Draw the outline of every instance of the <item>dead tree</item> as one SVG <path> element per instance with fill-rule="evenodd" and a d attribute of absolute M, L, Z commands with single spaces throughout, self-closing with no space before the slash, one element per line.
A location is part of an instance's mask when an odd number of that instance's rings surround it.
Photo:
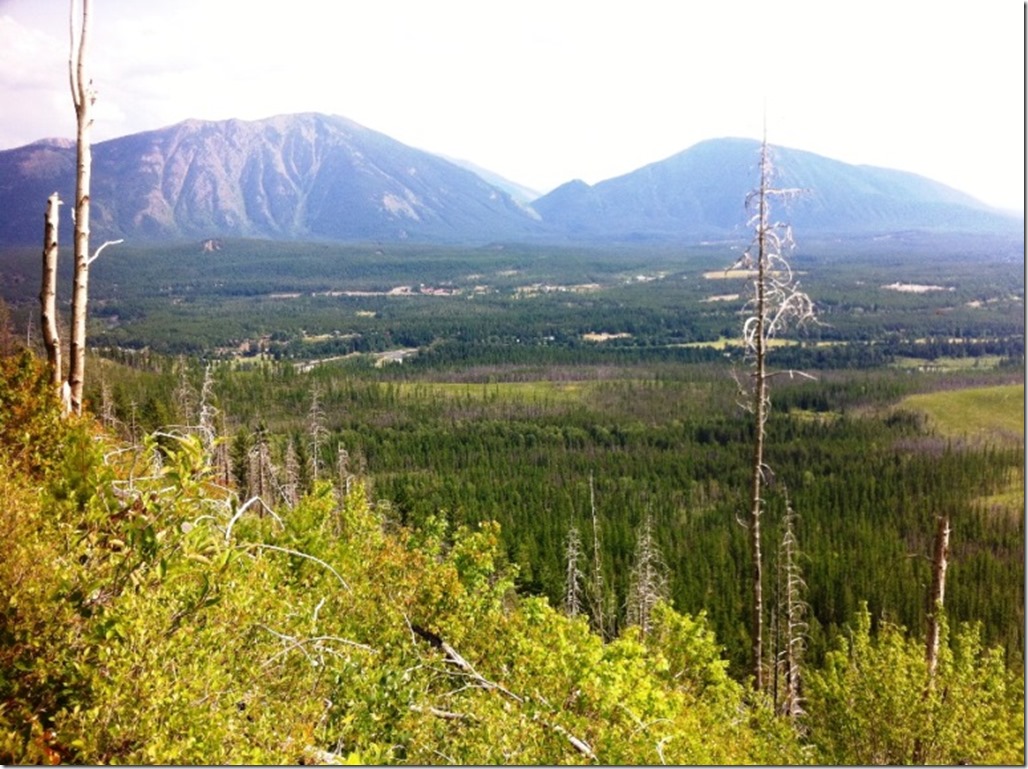
<path fill-rule="evenodd" d="M 926 658 L 929 680 L 933 681 L 937 667 L 942 619 L 944 609 L 945 583 L 949 549 L 950 525 L 948 516 L 938 516 L 933 562 L 933 570 L 932 589 L 928 617 L 928 629 L 926 643 Z"/>
<path fill-rule="evenodd" d="M 171 398 L 180 425 L 194 426 L 198 421 L 198 394 L 190 379 L 189 365 L 185 357 L 180 355 L 174 367 L 178 374 L 178 381 L 172 393 Z"/>
<path fill-rule="evenodd" d="M 932 567 L 932 583 L 929 608 L 927 617 L 928 623 L 926 638 L 926 665 L 927 679 L 922 696 L 922 701 L 927 701 L 934 691 L 944 616 L 945 581 L 949 555 L 950 523 L 948 516 L 942 515 L 937 518 Z M 928 746 L 923 735 L 919 734 L 914 741 L 912 760 L 914 764 L 926 764 Z"/>
<path fill-rule="evenodd" d="M 584 577 L 580 567 L 580 563 L 582 556 L 582 547 L 580 535 L 577 527 L 573 526 L 569 529 L 565 552 L 565 585 L 563 603 L 564 613 L 568 616 L 573 617 L 582 613 L 583 606 L 582 585 Z"/>
<path fill-rule="evenodd" d="M 72 322 L 68 381 L 70 390 L 71 410 L 75 413 L 81 413 L 85 366 L 86 306 L 88 301 L 90 214 L 91 153 L 90 134 L 92 123 L 92 109 L 96 96 L 87 68 L 88 53 L 90 0 L 82 0 L 82 16 L 78 39 L 76 42 L 74 13 L 75 5 L 73 0 L 71 24 L 71 53 L 69 62 L 70 84 L 77 122 L 76 188 L 74 210 L 74 286 L 72 300 Z"/>
<path fill-rule="evenodd" d="M 802 595 L 806 587 L 799 564 L 800 554 L 795 529 L 796 515 L 787 499 L 783 535 L 780 543 L 778 557 L 778 570 L 779 578 L 777 624 L 782 639 L 777 645 L 775 676 L 775 698 L 779 703 L 779 712 L 794 719 L 803 714 L 800 688 L 802 659 L 806 647 L 807 625 L 805 618 L 807 607 Z M 781 695 L 779 699 L 779 676 L 781 680 Z"/>
<path fill-rule="evenodd" d="M 648 514 L 639 528 L 632 568 L 629 577 L 629 583 L 626 607 L 626 624 L 638 626 L 643 636 L 649 633 L 652 612 L 657 603 L 668 598 L 668 571 L 659 548 L 654 538 L 651 519 Z"/>
<path fill-rule="evenodd" d="M 791 196 L 799 190 L 774 188 L 772 184 L 773 166 L 766 136 L 761 145 L 759 187 L 747 197 L 746 204 L 752 215 L 748 223 L 754 234 L 751 244 L 732 268 L 745 270 L 753 275 L 752 293 L 744 309 L 748 314 L 743 325 L 743 343 L 751 368 L 749 385 L 740 387 L 744 393 L 744 405 L 752 414 L 754 425 L 754 441 L 751 463 L 748 526 L 752 567 L 751 580 L 753 599 L 751 610 L 751 630 L 753 685 L 758 692 L 764 689 L 764 661 L 763 628 L 764 621 L 763 568 L 761 546 L 761 519 L 764 508 L 763 490 L 770 473 L 764 459 L 766 428 L 770 412 L 769 382 L 772 375 L 768 368 L 767 361 L 770 340 L 791 324 L 800 324 L 814 317 L 814 307 L 809 297 L 801 291 L 785 255 L 792 245 L 791 227 L 771 218 L 771 199 Z"/>
<path fill-rule="evenodd" d="M 82 413 L 85 370 L 86 330 L 88 298 L 89 267 L 105 247 L 122 241 L 107 241 L 91 256 L 89 250 L 90 222 L 91 144 L 92 108 L 97 97 L 87 68 L 89 45 L 91 0 L 82 0 L 81 19 L 77 36 L 75 20 L 76 0 L 72 0 L 70 23 L 71 49 L 69 61 L 70 84 L 77 124 L 76 190 L 73 217 L 74 276 L 73 280 L 71 337 L 70 341 L 68 383 L 71 413 Z"/>
<path fill-rule="evenodd" d="M 481 674 L 461 655 L 438 634 L 407 621 L 408 626 L 413 636 L 419 637 L 444 653 L 445 659 L 467 683 L 467 688 L 473 687 L 487 691 L 494 691 L 511 701 L 520 705 L 529 704 L 526 698 L 487 678 Z M 601 763 L 589 744 L 571 733 L 559 724 L 545 719 L 543 713 L 537 707 L 531 719 L 563 738 L 580 754 L 595 763 Z M 469 720 L 471 716 L 432 708 L 428 711 L 433 715 L 449 720 Z"/>
<path fill-rule="evenodd" d="M 51 374 L 51 382 L 65 404 L 67 409 L 67 395 L 63 381 L 62 357 L 56 310 L 56 295 L 58 244 L 59 207 L 61 203 L 58 193 L 54 192 L 48 199 L 45 217 L 44 232 L 44 245 L 42 257 L 42 275 L 40 297 L 42 334 Z"/>
<path fill-rule="evenodd" d="M 589 483 L 591 516 L 592 520 L 593 554 L 592 572 L 589 587 L 589 595 L 592 611 L 593 628 L 601 637 L 608 638 L 608 623 L 611 613 L 607 609 L 608 599 L 603 576 L 601 543 L 595 497 L 594 475 L 590 474 Z"/>
<path fill-rule="evenodd" d="M 307 416 L 307 424 L 311 447 L 310 461 L 312 478 L 316 481 L 320 474 L 320 456 L 321 448 L 327 432 L 325 425 L 325 415 L 320 403 L 320 391 L 316 384 L 311 390 L 311 404 Z"/>
<path fill-rule="evenodd" d="M 216 421 L 219 411 L 214 404 L 214 385 L 211 364 L 206 365 L 197 408 L 197 429 L 204 449 L 209 455 L 213 455 L 217 441 L 217 432 Z"/>
<path fill-rule="evenodd" d="M 247 472 L 248 496 L 253 497 L 260 497 L 266 504 L 270 503 L 273 499 L 275 469 L 271 461 L 271 455 L 265 430 L 261 427 L 258 431 L 256 442 L 247 454 L 248 464 Z"/>
<path fill-rule="evenodd" d="M 300 468 L 293 440 L 291 438 L 287 443 L 283 464 L 282 475 L 282 481 L 280 485 L 280 492 L 283 502 L 291 509 L 295 507 L 300 497 Z"/>

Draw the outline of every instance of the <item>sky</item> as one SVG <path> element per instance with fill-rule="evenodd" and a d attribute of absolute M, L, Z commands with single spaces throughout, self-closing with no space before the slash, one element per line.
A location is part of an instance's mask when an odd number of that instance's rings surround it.
<path fill-rule="evenodd" d="M 770 143 L 813 152 L 845 162 L 901 169 L 933 178 L 995 206 L 1023 212 L 1025 192 L 1025 4 L 1019 0 L 620 0 L 181 0 L 91 0 L 92 75 L 96 89 L 94 143 L 191 119 L 253 119 L 307 111 L 341 115 L 419 149 L 473 163 L 542 193 L 575 178 L 594 184 L 674 155 L 705 139 L 729 136 L 760 138 L 765 128 Z M 45 137 L 74 137 L 74 115 L 68 84 L 69 0 L 0 0 L 0 149 L 17 147 Z"/>

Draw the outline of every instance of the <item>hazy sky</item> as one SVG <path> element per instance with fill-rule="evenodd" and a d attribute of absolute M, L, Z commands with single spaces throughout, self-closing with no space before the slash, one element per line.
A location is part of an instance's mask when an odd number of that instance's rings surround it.
<path fill-rule="evenodd" d="M 283 113 L 313 111 L 342 115 L 420 149 L 467 160 L 542 192 L 577 177 L 592 184 L 675 154 L 706 138 L 733 136 L 760 138 L 766 102 L 768 139 L 845 161 L 918 172 L 1002 207 L 1023 210 L 1025 165 L 1025 5 L 1019 0 L 808 0 L 291 0 L 273 3 L 250 0 L 93 0 L 93 75 L 98 91 L 94 141 L 169 125 L 185 119 L 257 119 Z M 43 137 L 75 135 L 67 71 L 68 0 L 0 0 L 0 148 L 11 148 Z"/>

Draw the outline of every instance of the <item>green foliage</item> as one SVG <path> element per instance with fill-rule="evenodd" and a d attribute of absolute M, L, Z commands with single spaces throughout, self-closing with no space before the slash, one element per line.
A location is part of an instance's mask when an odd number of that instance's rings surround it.
<path fill-rule="evenodd" d="M 497 520 L 505 561 L 516 567 L 516 585 L 521 594 L 542 594 L 557 604 L 564 590 L 564 544 L 570 526 L 591 531 L 588 476 L 594 475 L 604 574 L 616 611 L 624 611 L 638 529 L 645 516 L 652 516 L 654 537 L 669 567 L 669 597 L 682 612 L 705 613 L 731 661 L 733 674 L 741 674 L 749 645 L 738 623 L 747 602 L 745 530 L 734 523 L 744 503 L 750 429 L 737 407 L 728 365 L 534 366 L 473 367 L 456 373 L 405 368 L 356 370 L 345 364 L 328 364 L 303 373 L 286 363 L 266 363 L 247 371 L 223 363 L 213 367 L 214 387 L 232 444 L 237 483 L 246 488 L 247 454 L 257 431 L 267 436 L 275 464 L 284 465 L 286 441 L 304 442 L 311 390 L 317 388 L 325 416 L 319 463 L 325 477 L 347 451 L 351 474 L 369 480 L 377 499 L 375 509 L 385 523 L 411 526 L 415 537 L 441 544 L 459 528 Z M 918 412 L 895 409 L 895 402 L 909 393 L 1010 381 L 1010 372 L 911 374 L 887 370 L 872 372 L 819 372 L 817 381 L 776 381 L 769 460 L 799 511 L 811 611 L 810 660 L 819 662 L 839 631 L 866 598 L 875 612 L 915 629 L 922 628 L 927 560 L 933 515 L 945 509 L 954 517 L 954 576 L 947 600 L 954 622 L 982 619 L 985 642 L 1002 644 L 1012 661 L 1021 657 L 1023 647 L 1023 516 L 1018 515 L 1023 461 L 1022 446 L 949 443 Z M 110 365 L 106 375 L 126 404 L 169 397 L 177 377 L 171 366 L 154 357 L 134 368 Z M 771 490 L 765 551 L 774 552 L 783 500 L 779 486 Z M 204 369 L 193 361 L 190 376 L 197 382 Z M 116 413 L 124 424 L 132 420 L 129 409 Z M 1012 498 L 999 512 L 1000 494 Z"/>
<path fill-rule="evenodd" d="M 777 382 L 769 459 L 798 511 L 812 618 L 803 733 L 735 679 L 745 655 L 746 551 L 739 516 L 750 440 L 727 375 L 737 350 L 694 346 L 733 333 L 733 309 L 705 298 L 739 288 L 702 275 L 726 262 L 723 249 L 600 252 L 524 248 L 445 251 L 315 246 L 282 261 L 278 244 L 240 242 L 203 261 L 189 249 L 105 255 L 94 273 L 95 339 L 123 347 L 96 361 L 92 406 L 106 402 L 124 444 L 82 422 L 61 421 L 44 366 L 7 344 L 0 363 L 0 762 L 155 763 L 750 763 L 958 761 L 1023 763 L 1023 442 L 971 445 L 936 435 L 920 413 L 893 405 L 912 392 L 1023 381 L 1023 265 L 934 253 L 930 265 L 910 246 L 843 259 L 815 248 L 795 258 L 826 323 L 800 344 L 775 350 L 779 364 L 819 370 L 817 383 Z M 655 606 L 646 637 L 630 627 L 608 642 L 551 608 L 562 594 L 564 537 L 571 526 L 590 531 L 589 476 L 594 477 L 605 583 L 623 608 L 639 522 L 652 515 L 654 536 L 671 569 L 670 603 Z M 917 634 L 924 617 L 927 540 L 937 511 L 950 513 L 955 531 L 946 609 L 958 631 L 945 643 L 935 683 L 929 687 Z M 278 466 L 311 450 L 304 423 L 315 387 L 324 413 L 316 479 L 300 468 L 300 497 L 287 505 L 245 497 L 247 457 L 258 431 Z M 146 347 L 229 359 L 211 368 L 217 400 L 237 485 L 216 472 L 210 450 L 190 429 L 189 391 L 200 392 L 205 365 L 139 350 Z M 969 366 L 944 374 L 870 368 L 902 356 L 921 359 L 1003 356 L 998 369 Z M 461 296 L 314 296 L 345 289 L 385 292 L 398 281 L 462 287 Z M 374 368 L 370 354 L 402 345 L 421 349 L 401 366 Z M 906 295 L 882 287 L 897 280 L 953 285 L 954 291 Z M 370 355 L 304 369 L 287 362 L 353 352 Z M 598 284 L 584 290 L 524 292 L 534 284 Z M 631 335 L 598 343 L 582 339 L 588 331 Z M 324 480 L 342 464 L 346 494 Z M 777 519 L 783 499 L 770 493 L 769 521 Z"/>
<path fill-rule="evenodd" d="M 1023 678 L 1006 670 L 1000 650 L 982 648 L 979 626 L 966 626 L 957 633 L 951 648 L 944 644 L 935 680 L 929 681 L 923 641 L 908 637 L 902 627 L 881 621 L 873 634 L 871 616 L 866 608 L 859 614 L 849 640 L 841 640 L 838 649 L 830 653 L 822 670 L 810 671 L 807 676 L 807 728 L 823 762 L 831 764 L 1024 764 Z"/>
<path fill-rule="evenodd" d="M 590 630 L 586 617 L 563 617 L 545 598 L 518 596 L 502 528 L 492 523 L 446 525 L 443 514 L 427 514 L 416 531 L 397 524 L 357 481 L 341 499 L 330 483 L 319 481 L 295 505 L 270 508 L 215 483 L 211 459 L 196 436 L 162 431 L 127 446 L 77 425 L 62 433 L 42 465 L 54 468 L 42 481 L 22 466 L 0 463 L 0 489 L 8 513 L 0 519 L 0 762 L 251 764 L 327 761 L 345 763 L 602 764 L 772 764 L 859 759 L 856 732 L 878 728 L 882 742 L 873 756 L 907 757 L 914 738 L 928 759 L 1014 760 L 1023 751 L 1022 724 L 1011 707 L 1020 691 L 998 651 L 983 651 L 976 632 L 960 633 L 940 662 L 936 692 L 919 706 L 924 680 L 915 658 L 921 651 L 884 625 L 876 637 L 865 614 L 850 646 L 833 653 L 824 672 L 810 676 L 808 741 L 733 679 L 707 615 L 688 615 L 657 603 L 645 638 L 632 627 L 608 643 Z M 917 734 L 910 712 L 926 726 Z"/>
<path fill-rule="evenodd" d="M 0 463 L 13 465 L 32 475 L 41 475 L 52 469 L 56 454 L 67 427 L 61 418 L 55 389 L 50 383 L 50 374 L 47 365 L 37 359 L 26 349 L 0 350 L 0 426 Z"/>

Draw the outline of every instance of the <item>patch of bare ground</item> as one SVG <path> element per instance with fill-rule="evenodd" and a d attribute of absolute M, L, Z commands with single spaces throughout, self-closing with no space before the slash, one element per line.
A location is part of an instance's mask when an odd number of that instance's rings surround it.
<path fill-rule="evenodd" d="M 953 291 L 956 289 L 937 285 L 925 284 L 904 283 L 898 281 L 891 284 L 881 286 L 884 289 L 891 290 L 903 293 L 911 293 L 920 294 L 941 291 Z"/>

